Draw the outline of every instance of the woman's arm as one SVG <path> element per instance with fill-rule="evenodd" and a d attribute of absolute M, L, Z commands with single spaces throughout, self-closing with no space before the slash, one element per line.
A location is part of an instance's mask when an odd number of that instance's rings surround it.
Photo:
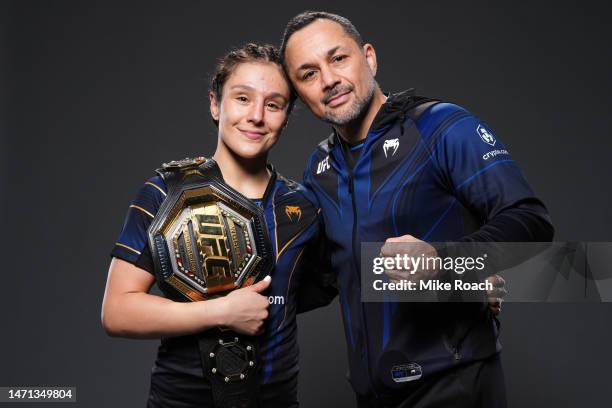
<path fill-rule="evenodd" d="M 271 279 L 268 277 L 254 285 L 233 291 L 225 297 L 199 302 L 177 302 L 148 293 L 155 280 L 152 274 L 130 263 L 114 257 L 110 265 L 102 307 L 102 325 L 109 336 L 136 338 L 153 338 L 168 337 L 192 334 L 217 326 L 224 326 L 242 334 L 253 335 L 261 331 L 264 321 L 268 315 L 268 299 L 260 294 L 269 286 Z"/>

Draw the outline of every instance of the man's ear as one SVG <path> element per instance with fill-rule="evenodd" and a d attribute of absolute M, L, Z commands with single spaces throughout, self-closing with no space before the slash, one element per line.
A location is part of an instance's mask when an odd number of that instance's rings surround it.
<path fill-rule="evenodd" d="M 363 45 L 363 52 L 366 59 L 366 61 L 372 73 L 372 76 L 376 76 L 377 68 L 377 62 L 376 53 L 374 48 L 372 44 L 367 43 Z"/>
<path fill-rule="evenodd" d="M 210 91 L 209 94 L 210 105 L 210 109 L 211 115 L 214 121 L 218 122 L 219 120 L 219 106 L 216 95 L 215 96 L 214 92 Z"/>

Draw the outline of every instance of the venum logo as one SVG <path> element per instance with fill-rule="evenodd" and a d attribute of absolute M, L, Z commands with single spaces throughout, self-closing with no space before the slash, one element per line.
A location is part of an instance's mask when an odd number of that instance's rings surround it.
<path fill-rule="evenodd" d="M 491 146 L 495 146 L 496 140 L 492 134 L 492 133 L 488 131 L 485 127 L 479 124 L 476 130 L 478 134 L 483 141 Z"/>
<path fill-rule="evenodd" d="M 320 174 L 325 171 L 329 169 L 330 169 L 329 158 L 329 156 L 326 156 L 322 161 L 318 163 L 316 174 Z"/>
<path fill-rule="evenodd" d="M 384 153 L 386 158 L 388 158 L 388 151 L 393 148 L 391 155 L 392 156 L 396 153 L 399 147 L 399 139 L 397 138 L 395 139 L 389 139 L 384 141 L 383 148 Z"/>
<path fill-rule="evenodd" d="M 289 220 L 293 222 L 293 216 L 294 216 L 298 217 L 297 218 L 298 223 L 300 219 L 302 214 L 301 209 L 299 206 L 286 205 L 285 208 L 285 213 L 289 219 Z"/>

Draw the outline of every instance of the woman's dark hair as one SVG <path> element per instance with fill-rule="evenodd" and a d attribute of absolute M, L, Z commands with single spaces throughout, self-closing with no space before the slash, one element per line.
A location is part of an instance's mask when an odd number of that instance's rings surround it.
<path fill-rule="evenodd" d="M 290 81 L 282 67 L 278 48 L 269 44 L 264 44 L 248 43 L 240 47 L 233 49 L 220 59 L 213 74 L 211 76 L 209 89 L 215 96 L 218 102 L 221 100 L 224 84 L 237 67 L 242 63 L 257 62 L 268 62 L 278 65 L 281 73 L 287 82 L 290 90 L 290 97 L 287 108 L 287 115 L 289 115 L 294 105 L 296 98 L 296 93 Z M 218 126 L 218 121 L 214 120 L 216 126 Z"/>

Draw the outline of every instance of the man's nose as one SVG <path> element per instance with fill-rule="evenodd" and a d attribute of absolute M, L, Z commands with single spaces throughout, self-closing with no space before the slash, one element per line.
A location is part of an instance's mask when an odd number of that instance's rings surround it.
<path fill-rule="evenodd" d="M 248 122 L 258 125 L 262 123 L 264 116 L 265 104 L 263 100 L 258 100 L 253 103 L 248 113 Z"/>
<path fill-rule="evenodd" d="M 340 79 L 333 70 L 325 67 L 321 69 L 321 78 L 324 90 L 325 91 L 332 89 L 340 83 Z"/>

